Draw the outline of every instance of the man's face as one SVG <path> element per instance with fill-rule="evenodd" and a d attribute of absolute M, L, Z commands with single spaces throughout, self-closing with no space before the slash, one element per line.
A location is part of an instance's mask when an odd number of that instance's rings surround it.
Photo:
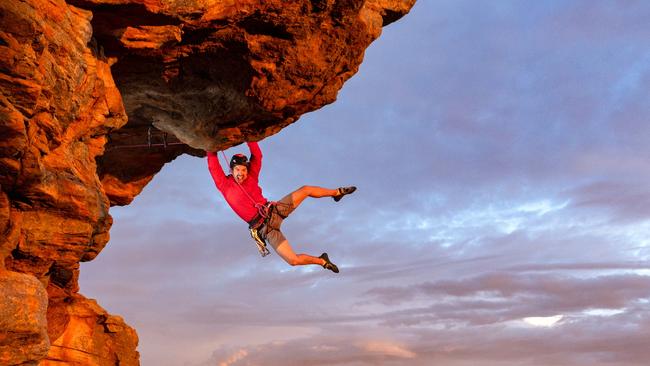
<path fill-rule="evenodd" d="M 233 169 L 233 176 L 236 181 L 241 184 L 247 178 L 248 174 L 248 170 L 246 166 L 244 165 L 235 165 Z"/>

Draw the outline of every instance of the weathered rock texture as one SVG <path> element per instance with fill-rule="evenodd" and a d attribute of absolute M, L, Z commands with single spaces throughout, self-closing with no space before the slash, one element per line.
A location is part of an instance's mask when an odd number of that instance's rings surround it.
<path fill-rule="evenodd" d="M 381 27 L 400 18 L 410 10 L 416 0 L 220 0 L 2 0 L 0 8 L 0 242 L 0 295 L 9 299 L 0 303 L 0 364 L 138 365 L 137 337 L 133 329 L 78 293 L 78 262 L 92 260 L 108 242 L 111 219 L 109 206 L 128 204 L 163 166 L 183 153 L 203 156 L 203 150 L 223 149 L 247 140 L 257 140 L 275 133 L 305 114 L 333 101 L 344 82 L 356 72 L 368 45 L 381 33 Z"/>
<path fill-rule="evenodd" d="M 4 364 L 17 365 L 31 361 L 37 358 L 45 357 L 48 351 L 49 343 L 47 332 L 46 312 L 48 300 L 47 294 L 43 286 L 37 279 L 30 275 L 0 270 L 0 332 L 0 359 Z"/>

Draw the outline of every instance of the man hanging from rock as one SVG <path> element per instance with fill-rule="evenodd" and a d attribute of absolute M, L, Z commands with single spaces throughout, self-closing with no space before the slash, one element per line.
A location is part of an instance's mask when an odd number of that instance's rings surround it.
<path fill-rule="evenodd" d="M 331 262 L 326 252 L 317 257 L 306 254 L 296 254 L 280 229 L 282 222 L 308 197 L 316 198 L 331 197 L 337 202 L 346 195 L 354 192 L 357 187 L 341 187 L 337 189 L 330 189 L 314 186 L 304 186 L 290 193 L 277 202 L 270 202 L 263 195 L 258 180 L 262 163 L 262 153 L 257 142 L 247 142 L 251 154 L 250 161 L 244 154 L 235 154 L 230 161 L 230 174 L 226 176 L 219 162 L 217 152 L 207 152 L 209 170 L 217 187 L 236 214 L 249 224 L 249 228 L 260 249 L 260 253 L 264 256 L 269 253 L 264 242 L 268 241 L 277 253 L 291 266 L 316 264 L 337 273 L 339 268 Z"/>

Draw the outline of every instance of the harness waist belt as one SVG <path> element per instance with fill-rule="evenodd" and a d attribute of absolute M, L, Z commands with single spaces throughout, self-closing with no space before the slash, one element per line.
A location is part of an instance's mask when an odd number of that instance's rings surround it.
<path fill-rule="evenodd" d="M 250 230 L 251 229 L 259 229 L 270 217 L 271 213 L 274 203 L 269 201 L 264 206 L 263 210 L 265 214 L 263 215 L 259 211 L 256 215 L 252 220 L 248 222 Z"/>

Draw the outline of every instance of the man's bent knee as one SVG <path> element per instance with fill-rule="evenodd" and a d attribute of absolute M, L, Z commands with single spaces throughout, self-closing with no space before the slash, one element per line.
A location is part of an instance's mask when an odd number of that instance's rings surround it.
<path fill-rule="evenodd" d="M 302 185 L 298 190 L 303 193 L 308 195 L 312 191 L 314 187 L 312 186 L 306 185 Z"/>
<path fill-rule="evenodd" d="M 295 257 L 285 258 L 284 258 L 287 263 L 292 266 L 296 266 L 300 264 L 297 256 L 293 256 Z"/>
<path fill-rule="evenodd" d="M 271 242 L 271 244 L 282 259 L 290 265 L 295 266 L 299 264 L 299 260 L 297 255 L 293 251 L 286 238 L 279 243 L 275 242 Z"/>

